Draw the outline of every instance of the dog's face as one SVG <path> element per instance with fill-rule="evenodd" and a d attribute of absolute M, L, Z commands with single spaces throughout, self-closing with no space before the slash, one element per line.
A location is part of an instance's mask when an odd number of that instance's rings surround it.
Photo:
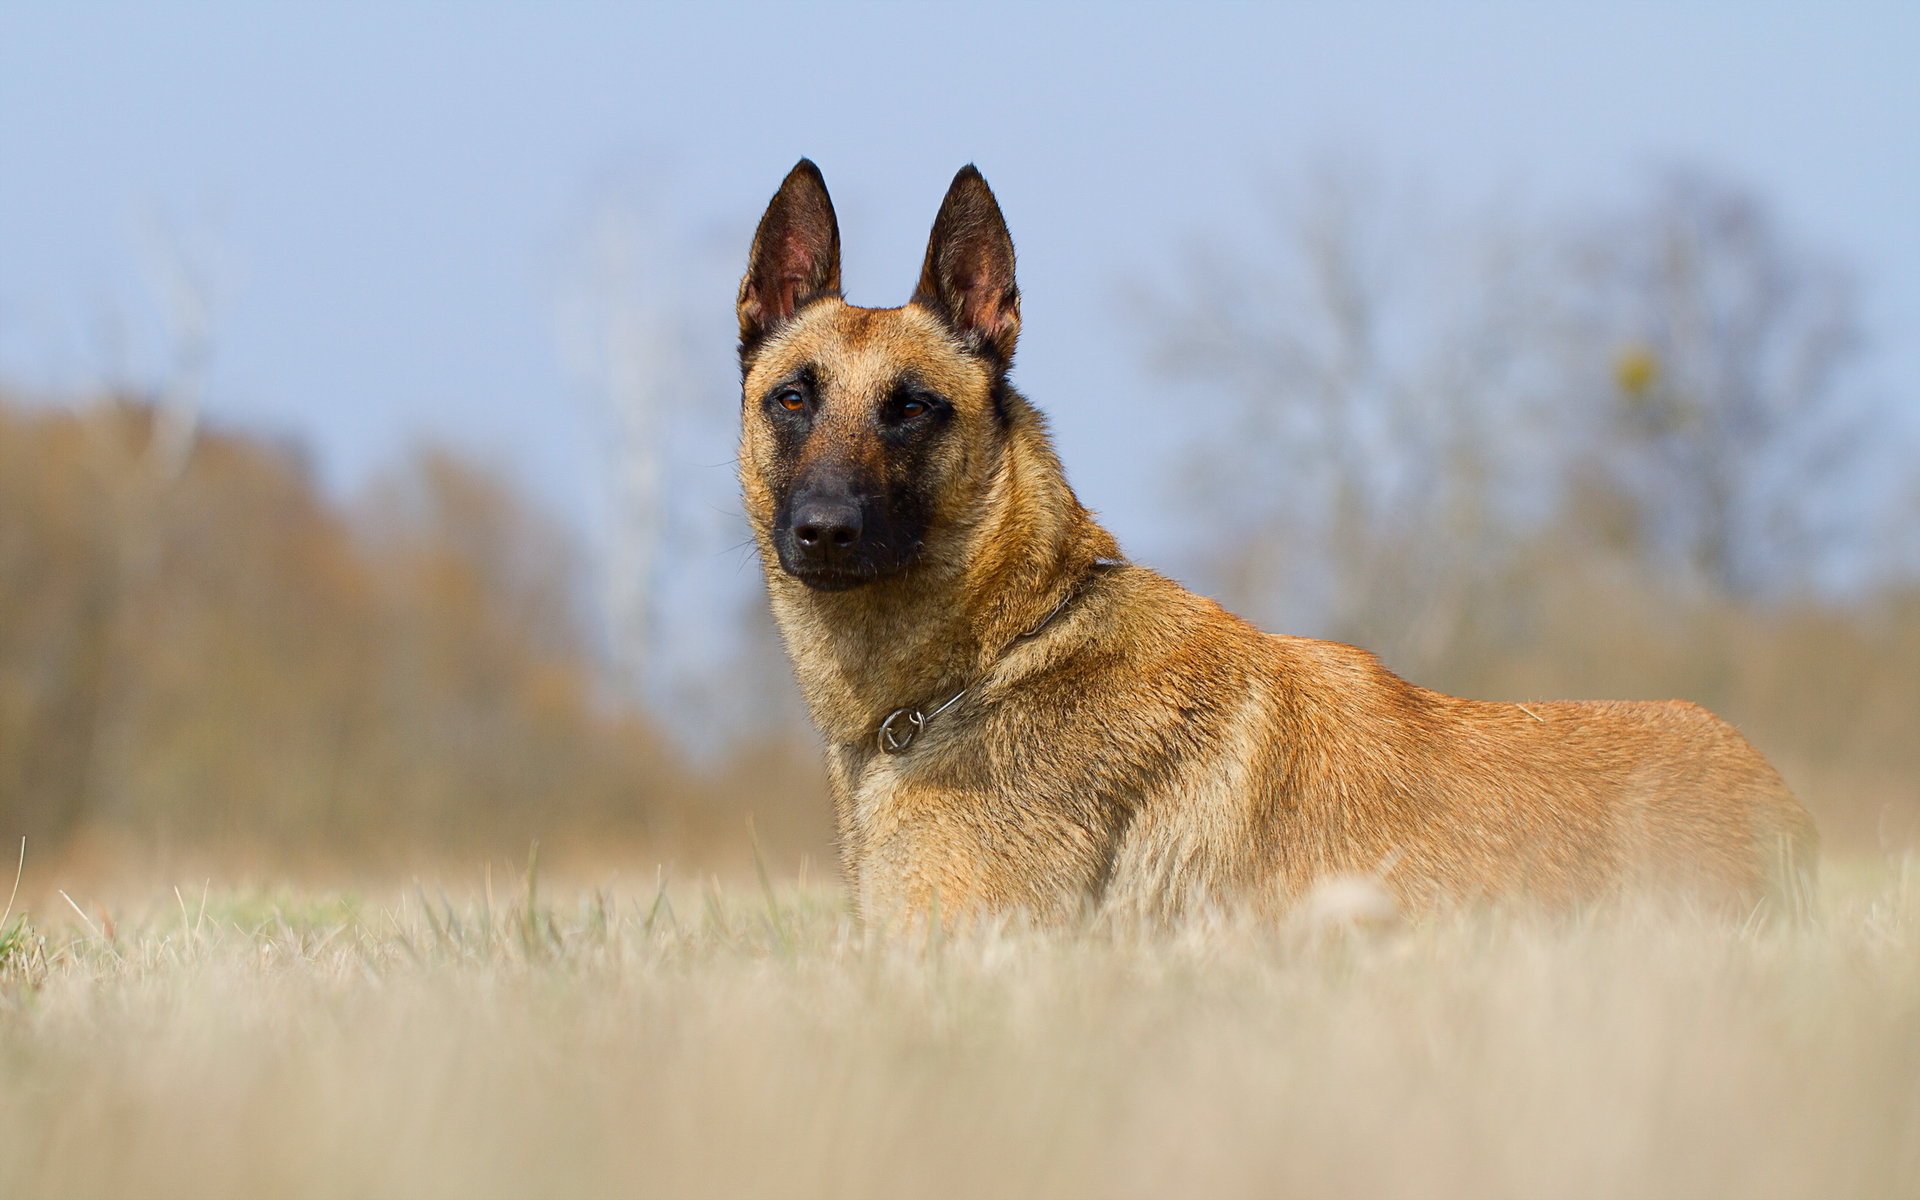
<path fill-rule="evenodd" d="M 787 573 L 815 590 L 844 590 L 903 573 L 933 552 L 977 499 L 1007 418 L 1004 391 L 1019 321 L 1011 242 L 991 191 L 971 167 L 957 176 L 936 221 L 919 285 L 908 305 L 892 310 L 848 306 L 840 296 L 839 238 L 831 203 L 818 170 L 804 160 L 788 177 L 760 222 L 739 296 L 743 388 L 740 469 L 749 520 Z"/>

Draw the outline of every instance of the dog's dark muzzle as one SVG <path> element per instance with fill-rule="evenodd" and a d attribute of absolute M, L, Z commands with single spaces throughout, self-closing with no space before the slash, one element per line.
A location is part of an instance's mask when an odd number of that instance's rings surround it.
<path fill-rule="evenodd" d="M 871 501 L 849 489 L 818 487 L 799 490 L 776 521 L 775 542 L 783 569 L 811 587 L 821 590 L 840 590 L 864 584 L 899 567 L 884 513 Z"/>

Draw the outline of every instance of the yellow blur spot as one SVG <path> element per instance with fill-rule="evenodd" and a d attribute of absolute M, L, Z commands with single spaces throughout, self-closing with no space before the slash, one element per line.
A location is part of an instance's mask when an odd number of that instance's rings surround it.
<path fill-rule="evenodd" d="M 1631 346 L 1621 352 L 1615 363 L 1616 380 L 1622 391 L 1635 398 L 1643 396 L 1657 382 L 1659 375 L 1659 363 L 1652 351 L 1644 346 Z"/>

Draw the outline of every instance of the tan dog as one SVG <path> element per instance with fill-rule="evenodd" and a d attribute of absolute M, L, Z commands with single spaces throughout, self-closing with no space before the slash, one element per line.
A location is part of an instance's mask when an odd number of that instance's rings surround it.
<path fill-rule="evenodd" d="M 1267 634 L 1150 570 L 1130 564 L 1069 488 L 1040 416 L 1007 382 L 1020 322 L 1012 243 L 992 191 L 971 166 L 957 174 L 936 220 L 916 292 L 903 308 L 859 309 L 841 299 L 838 225 L 820 172 L 804 159 L 786 179 L 761 220 L 738 298 L 743 384 L 740 477 L 774 612 L 815 722 L 825 737 L 843 864 L 863 919 L 888 923 L 923 913 L 1026 912 L 1044 920 L 1091 912 L 1165 919 L 1205 906 L 1285 908 L 1324 877 L 1373 874 L 1411 907 L 1523 894 L 1558 906 L 1651 883 L 1747 911 L 1812 864 L 1816 837 L 1808 816 L 1766 761 L 1730 726 L 1690 703 L 1491 703 L 1452 698 L 1410 685 L 1355 647 Z"/>

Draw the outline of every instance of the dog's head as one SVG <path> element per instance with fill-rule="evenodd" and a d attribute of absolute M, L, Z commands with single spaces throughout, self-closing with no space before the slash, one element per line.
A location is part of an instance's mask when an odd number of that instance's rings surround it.
<path fill-rule="evenodd" d="M 844 590 L 907 572 L 938 547 L 976 504 L 1009 419 L 1006 377 L 1020 325 L 1012 243 L 993 193 L 973 166 L 957 173 L 936 219 L 917 287 L 908 305 L 890 309 L 858 308 L 842 300 L 838 225 L 821 173 L 804 159 L 790 172 L 759 223 L 738 298 L 743 389 L 740 467 L 748 517 L 785 572 L 816 590 Z"/>

